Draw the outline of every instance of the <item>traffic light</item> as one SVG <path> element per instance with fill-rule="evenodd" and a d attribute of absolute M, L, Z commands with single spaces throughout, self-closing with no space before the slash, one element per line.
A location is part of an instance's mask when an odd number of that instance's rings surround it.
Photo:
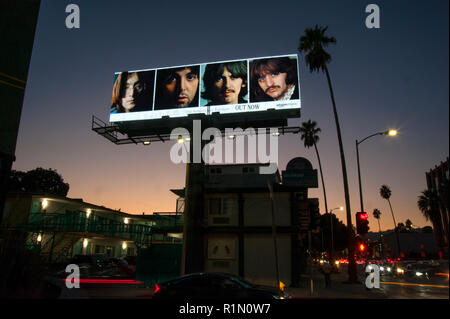
<path fill-rule="evenodd" d="M 360 252 L 364 252 L 366 248 L 364 244 L 362 243 L 360 243 L 359 246 L 359 250 Z"/>
<path fill-rule="evenodd" d="M 368 218 L 369 218 L 368 214 L 365 212 L 357 212 L 356 215 L 356 219 L 357 233 L 361 235 L 365 235 L 368 232 L 369 228 L 368 224 L 369 224 Z"/>

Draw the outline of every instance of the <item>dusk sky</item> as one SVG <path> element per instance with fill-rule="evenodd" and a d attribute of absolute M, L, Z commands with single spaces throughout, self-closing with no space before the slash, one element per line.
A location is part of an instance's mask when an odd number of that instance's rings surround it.
<path fill-rule="evenodd" d="M 327 35 L 336 37 L 337 43 L 327 48 L 333 59 L 328 66 L 332 80 L 340 122 L 348 173 L 352 219 L 360 208 L 355 142 L 371 134 L 393 128 L 400 132 L 396 138 L 376 136 L 359 145 L 365 209 L 370 215 L 371 231 L 378 231 L 378 225 L 372 215 L 373 208 L 381 209 L 381 229 L 393 229 L 393 223 L 388 203 L 378 195 L 381 184 L 390 185 L 392 192 L 391 202 L 398 223 L 410 218 L 415 226 L 429 225 L 417 207 L 417 198 L 426 187 L 425 173 L 449 156 L 449 4 L 447 0 L 418 1 L 264 1 L 120 1 L 116 0 L 94 1 L 55 1 L 42 1 L 28 77 L 13 169 L 25 171 L 39 167 L 56 169 L 70 185 L 69 197 L 134 214 L 174 211 L 176 198 L 169 190 L 184 187 L 186 166 L 170 162 L 169 151 L 174 142 L 156 143 L 149 145 L 116 145 L 91 130 L 92 115 L 108 122 L 114 73 L 118 71 L 144 69 L 276 55 L 299 54 L 301 118 L 289 120 L 289 126 L 299 126 L 303 121 L 314 120 L 322 130 L 318 146 L 322 161 L 329 209 L 345 204 L 337 135 L 326 77 L 323 73 L 311 73 L 297 50 L 300 37 L 307 27 L 328 26 Z M 318 170 L 317 158 L 313 148 L 305 149 L 299 135 L 289 134 L 279 138 L 279 171 L 284 170 L 288 161 L 297 156 L 307 157 Z M 365 27 L 366 5 L 374 2 L 381 8 L 381 29 L 369 29 Z M 80 29 L 67 29 L 65 7 L 71 3 L 78 4 L 81 12 Z M 319 197 L 321 214 L 325 212 L 321 183 L 318 188 L 310 190 L 309 197 Z M 334 211 L 338 218 L 346 222 L 345 212 Z"/>

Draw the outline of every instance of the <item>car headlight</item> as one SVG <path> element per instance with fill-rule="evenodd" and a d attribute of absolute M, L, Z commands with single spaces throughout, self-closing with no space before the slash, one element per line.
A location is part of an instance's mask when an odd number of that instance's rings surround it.
<path fill-rule="evenodd" d="M 404 270 L 400 268 L 397 268 L 397 273 L 402 274 L 404 273 Z"/>
<path fill-rule="evenodd" d="M 421 272 L 416 272 L 416 276 L 421 276 L 424 274 Z"/>
<path fill-rule="evenodd" d="M 389 267 L 387 267 L 387 271 L 390 272 L 391 272 L 391 268 Z"/>
<path fill-rule="evenodd" d="M 381 271 L 384 271 L 384 267 L 382 265 L 380 268 Z"/>

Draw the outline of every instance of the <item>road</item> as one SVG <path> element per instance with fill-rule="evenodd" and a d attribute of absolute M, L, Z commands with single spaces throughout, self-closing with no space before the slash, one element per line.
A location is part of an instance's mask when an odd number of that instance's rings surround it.
<path fill-rule="evenodd" d="M 416 278 L 400 277 L 395 276 L 381 275 L 380 278 L 380 290 L 390 299 L 449 299 L 449 281 L 448 276 L 437 276 L 431 279 L 421 278 L 420 277 Z M 358 273 L 360 280 L 365 279 L 366 274 L 364 272 L 362 265 L 358 265 Z M 342 269 L 344 274 L 346 270 Z"/>
<path fill-rule="evenodd" d="M 395 299 L 399 298 L 416 299 L 449 299 L 449 283 L 448 278 L 429 280 L 425 279 L 417 280 L 410 280 L 406 279 L 381 276 L 380 281 L 380 289 L 390 298 Z"/>

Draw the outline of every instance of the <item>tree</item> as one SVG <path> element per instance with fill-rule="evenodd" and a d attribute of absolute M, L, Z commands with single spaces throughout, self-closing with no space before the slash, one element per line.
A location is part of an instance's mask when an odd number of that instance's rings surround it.
<path fill-rule="evenodd" d="M 400 255 L 401 250 L 400 246 L 400 243 L 397 229 L 397 225 L 390 200 L 391 195 L 392 193 L 388 185 L 382 185 L 380 188 L 380 196 L 388 201 L 390 208 L 390 209 L 394 223 L 394 227 L 396 236 L 397 246 L 397 251 L 399 257 Z"/>
<path fill-rule="evenodd" d="M 347 173 L 343 146 L 340 127 L 335 100 L 330 77 L 327 65 L 331 60 L 331 55 L 323 49 L 331 43 L 336 43 L 336 39 L 333 37 L 328 37 L 324 35 L 328 27 L 321 28 L 316 25 L 314 29 L 310 28 L 307 28 L 304 35 L 300 39 L 300 43 L 298 49 L 300 53 L 305 53 L 305 62 L 309 67 L 311 72 L 317 72 L 321 71 L 325 73 L 327 80 L 331 98 L 339 145 L 344 187 L 345 201 L 346 205 L 349 251 L 349 265 L 348 269 L 349 277 L 349 282 L 353 283 L 357 282 L 356 266 L 354 258 L 354 234 L 352 231 L 351 214 L 350 199 L 348 185 Z"/>
<path fill-rule="evenodd" d="M 341 251 L 348 247 L 347 235 L 347 227 L 337 218 L 335 214 L 331 214 L 332 216 L 328 213 L 320 215 L 320 226 L 321 234 L 318 235 L 321 236 L 321 245 L 316 247 L 324 248 L 322 249 L 331 252 L 331 223 L 333 223 L 333 235 L 334 247 L 335 251 Z"/>
<path fill-rule="evenodd" d="M 301 138 L 304 142 L 304 146 L 307 148 L 314 146 L 318 160 L 321 177 L 322 185 L 324 194 L 325 212 L 328 213 L 327 202 L 326 192 L 325 187 L 321 162 L 317 146 L 319 139 L 318 133 L 321 132 L 321 128 L 316 127 L 317 123 L 314 121 L 308 120 L 308 122 L 303 122 L 300 128 Z"/>
<path fill-rule="evenodd" d="M 8 183 L 8 192 L 18 192 L 41 193 L 57 195 L 62 196 L 66 196 L 69 190 L 69 184 L 65 183 L 61 175 L 55 170 L 51 169 L 44 169 L 40 167 L 26 172 L 16 171 L 11 172 Z"/>
<path fill-rule="evenodd" d="M 23 186 L 23 182 L 22 181 L 26 173 L 22 171 L 20 171 L 12 170 L 8 179 L 7 186 L 7 191 L 10 192 L 24 192 L 25 190 Z"/>
<path fill-rule="evenodd" d="M 432 227 L 428 226 L 426 226 L 422 228 L 422 233 L 433 233 L 433 231 Z"/>
<path fill-rule="evenodd" d="M 443 222 L 444 229 L 443 227 L 443 232 L 445 232 L 446 239 L 447 245 L 449 241 L 449 222 L 448 218 L 449 208 L 449 179 L 444 175 L 439 185 L 438 190 L 439 202 L 442 208 L 441 210 L 442 214 Z"/>
<path fill-rule="evenodd" d="M 373 215 L 375 219 L 377 219 L 379 227 L 379 232 L 380 250 L 380 256 L 382 256 L 382 251 L 381 247 L 382 243 L 381 229 L 380 224 L 380 219 L 382 214 L 380 210 L 376 208 L 373 211 Z"/>
<path fill-rule="evenodd" d="M 373 216 L 376 220 L 377 219 L 379 227 L 379 233 L 381 234 L 380 220 L 382 212 L 378 209 L 376 207 L 373 211 Z"/>
<path fill-rule="evenodd" d="M 443 238 L 442 225 L 439 207 L 439 202 L 440 200 L 437 192 L 433 190 L 424 190 L 418 198 L 417 204 L 419 209 L 422 213 L 426 220 L 431 222 L 435 231 L 435 236 L 439 246 L 440 246 L 441 250 L 443 249 Z"/>
<path fill-rule="evenodd" d="M 413 229 L 413 224 L 411 220 L 409 219 L 408 218 L 405 222 L 405 227 L 408 232 L 411 232 Z"/>
<path fill-rule="evenodd" d="M 404 223 L 398 223 L 396 227 L 396 232 L 400 233 L 404 233 L 408 231 L 407 230 L 406 227 Z"/>

